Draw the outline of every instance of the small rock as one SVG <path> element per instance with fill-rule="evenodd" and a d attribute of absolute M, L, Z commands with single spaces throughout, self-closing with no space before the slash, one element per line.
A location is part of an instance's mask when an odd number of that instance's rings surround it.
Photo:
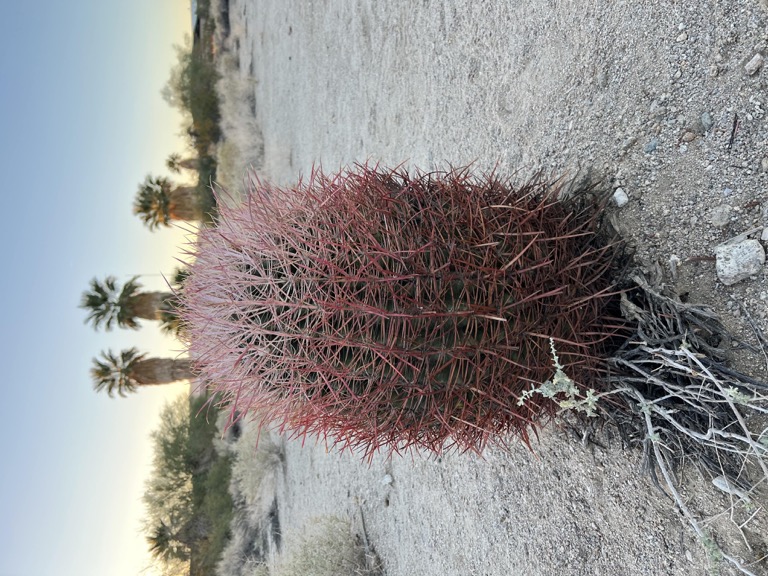
<path fill-rule="evenodd" d="M 696 134 L 692 131 L 687 131 L 682 135 L 681 139 L 682 141 L 687 143 L 691 142 L 696 138 Z"/>
<path fill-rule="evenodd" d="M 744 67 L 746 72 L 750 75 L 756 74 L 762 65 L 764 60 L 762 55 L 758 53 L 753 56 L 752 59 L 747 62 Z"/>
<path fill-rule="evenodd" d="M 761 236 L 761 240 L 765 242 L 768 242 L 768 227 L 765 227 L 762 232 Z"/>
<path fill-rule="evenodd" d="M 746 492 L 740 489 L 732 482 L 724 476 L 718 476 L 711 481 L 713 485 L 722 491 L 737 497 L 746 502 L 750 501 L 749 497 Z"/>
<path fill-rule="evenodd" d="M 674 254 L 670 256 L 668 262 L 670 271 L 673 281 L 676 281 L 678 276 L 678 268 L 681 263 L 681 259 L 676 255 Z"/>
<path fill-rule="evenodd" d="M 766 158 L 762 158 L 761 161 L 760 166 L 761 164 L 761 170 L 764 172 L 768 172 L 768 157 L 764 157 Z"/>
<path fill-rule="evenodd" d="M 717 278 L 725 285 L 731 285 L 748 278 L 760 272 L 765 262 L 765 252 L 758 240 L 749 239 L 739 242 L 722 244 L 715 248 Z"/>
<path fill-rule="evenodd" d="M 393 477 L 389 474 L 385 474 L 382 479 L 381 481 L 382 485 L 391 485 L 393 482 Z"/>
<path fill-rule="evenodd" d="M 676 42 L 681 43 L 681 42 L 685 42 L 688 38 L 688 34 L 686 31 L 682 31 L 676 38 Z"/>
<path fill-rule="evenodd" d="M 629 198 L 626 192 L 621 188 L 617 188 L 614 193 L 613 196 L 614 201 L 618 207 L 622 207 L 629 202 Z"/>
<path fill-rule="evenodd" d="M 627 151 L 637 142 L 637 138 L 635 137 L 629 137 L 623 142 L 621 147 L 623 151 Z"/>
<path fill-rule="evenodd" d="M 714 208 L 711 212 L 708 219 L 711 224 L 719 228 L 726 226 L 729 222 L 732 208 L 728 205 L 722 205 Z"/>
<path fill-rule="evenodd" d="M 658 140 L 656 138 L 652 138 L 644 147 L 644 152 L 646 153 L 650 153 L 654 152 L 657 148 L 658 144 Z"/>
<path fill-rule="evenodd" d="M 704 112 L 700 117 L 700 122 L 702 127 L 705 132 L 708 132 L 713 127 L 714 123 L 711 114 L 708 112 Z"/>

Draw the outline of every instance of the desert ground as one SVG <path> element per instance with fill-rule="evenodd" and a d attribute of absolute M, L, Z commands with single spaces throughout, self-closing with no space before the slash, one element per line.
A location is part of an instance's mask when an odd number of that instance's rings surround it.
<path fill-rule="evenodd" d="M 320 164 L 327 172 L 365 160 L 430 170 L 471 164 L 476 170 L 528 176 L 538 173 L 596 179 L 627 194 L 627 204 L 613 207 L 616 222 L 644 269 L 663 271 L 679 293 L 713 307 L 737 336 L 749 341 L 753 334 L 746 313 L 768 333 L 768 269 L 729 286 L 717 280 L 714 246 L 749 230 L 758 240 L 768 224 L 768 67 L 768 6 L 761 0 L 642 1 L 612 0 L 447 1 L 229 0 L 229 36 L 220 40 L 252 98 L 253 140 L 263 143 L 263 155 L 250 160 L 260 178 L 288 185 Z M 315 516 L 344 515 L 362 525 L 388 576 L 435 575 L 701 575 L 734 570 L 713 557 L 669 499 L 641 471 L 641 456 L 605 432 L 599 444 L 583 444 L 565 427 L 554 423 L 533 443 L 533 452 L 518 444 L 477 455 L 450 453 L 438 456 L 416 452 L 400 456 L 377 455 L 369 464 L 353 453 L 339 453 L 329 442 L 273 436 L 285 451 L 285 462 L 275 486 L 284 540 Z M 681 479 L 683 497 L 720 545 L 737 556 L 755 559 L 768 553 L 765 512 L 758 503 L 751 521 L 738 529 L 738 504 L 691 468 Z M 765 378 L 767 361 L 761 355 L 733 350 L 733 362 L 743 370 Z M 764 560 L 748 567 L 755 575 L 768 573 Z"/>

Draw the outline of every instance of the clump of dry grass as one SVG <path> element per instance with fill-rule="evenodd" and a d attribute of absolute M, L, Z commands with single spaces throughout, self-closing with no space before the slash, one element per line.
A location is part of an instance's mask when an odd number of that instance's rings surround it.
<path fill-rule="evenodd" d="M 215 568 L 215 576 L 251 576 L 255 568 L 264 566 L 265 552 L 262 548 L 262 539 L 257 527 L 250 524 L 246 515 L 238 511 L 234 516 L 230 526 L 230 537 Z"/>
<path fill-rule="evenodd" d="M 279 559 L 275 568 L 274 576 L 374 576 L 381 573 L 381 569 L 377 561 L 367 555 L 365 546 L 353 535 L 350 524 L 347 520 L 333 516 L 313 518 L 287 547 L 285 554 Z"/>
<path fill-rule="evenodd" d="M 219 97 L 220 119 L 222 138 L 217 146 L 217 183 L 232 195 L 242 194 L 244 190 L 244 180 L 248 169 L 261 169 L 264 159 L 264 144 L 256 114 L 256 105 L 254 88 L 256 79 L 241 73 L 235 56 L 230 53 L 223 53 L 217 58 L 216 63 L 220 78 L 215 87 Z"/>
<path fill-rule="evenodd" d="M 268 516 L 272 507 L 276 488 L 277 474 L 284 458 L 281 446 L 274 442 L 269 432 L 261 432 L 257 426 L 250 422 L 244 422 L 242 435 L 235 446 L 230 491 L 238 501 L 242 501 L 252 524 L 260 524 Z"/>
<path fill-rule="evenodd" d="M 223 410 L 216 419 L 222 440 L 217 443 L 217 449 L 227 453 L 232 458 L 231 477 L 229 489 L 235 508 L 235 512 L 230 528 L 231 537 L 216 568 L 218 576 L 251 576 L 254 570 L 261 570 L 271 551 L 279 545 L 280 537 L 275 495 L 278 471 L 283 459 L 282 449 L 272 438 L 268 431 L 261 432 L 249 421 L 239 421 L 233 424 L 229 414 Z M 238 427 L 238 433 L 232 434 L 233 427 Z"/>

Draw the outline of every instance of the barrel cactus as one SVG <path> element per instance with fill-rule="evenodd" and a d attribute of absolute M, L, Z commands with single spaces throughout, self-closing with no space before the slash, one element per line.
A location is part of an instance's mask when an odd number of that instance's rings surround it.
<path fill-rule="evenodd" d="M 180 297 L 189 350 L 202 377 L 237 414 L 255 414 L 295 433 L 317 435 L 370 455 L 380 448 L 397 451 L 407 448 L 482 450 L 487 443 L 514 434 L 528 444 L 530 433 L 556 412 L 556 400 L 528 392 L 553 376 L 552 342 L 565 372 L 580 389 L 602 389 L 606 354 L 627 331 L 619 315 L 615 278 L 622 259 L 622 245 L 601 232 L 600 220 L 605 197 L 588 190 L 573 190 L 565 197 L 562 184 L 538 178 L 519 185 L 492 175 L 475 176 L 467 169 L 425 173 L 363 165 L 331 176 L 315 170 L 306 181 L 285 189 L 254 180 L 247 199 L 236 207 L 222 205 L 218 227 L 202 230 L 189 274 Z"/>

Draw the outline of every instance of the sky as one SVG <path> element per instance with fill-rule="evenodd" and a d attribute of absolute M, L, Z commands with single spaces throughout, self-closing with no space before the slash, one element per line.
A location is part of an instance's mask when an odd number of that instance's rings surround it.
<path fill-rule="evenodd" d="M 141 498 L 151 459 L 150 432 L 157 426 L 159 413 L 166 400 L 187 391 L 187 385 L 178 385 L 113 399 L 94 393 L 89 376 L 90 360 L 108 347 L 116 351 L 133 346 L 159 356 L 178 355 L 182 344 L 162 335 L 153 322 L 136 331 L 96 332 L 84 323 L 85 313 L 77 305 L 91 278 L 114 275 L 123 282 L 136 274 L 147 289 L 165 289 L 163 274 L 171 275 L 185 237 L 179 230 L 150 232 L 130 210 L 136 189 L 147 173 L 166 175 L 164 160 L 171 152 L 185 152 L 180 117 L 160 97 L 175 58 L 174 44 L 181 44 L 190 30 L 189 0 L 133 0 L 129 2 L 96 0 L 39 0 L 35 2 L 3 2 L 4 33 L 0 37 L 0 166 L 3 176 L 3 206 L 0 243 L 3 249 L 0 295 L 2 314 L 0 433 L 3 445 L 0 473 L 0 576 L 148 576 L 149 555 L 140 524 L 144 511 Z"/>

